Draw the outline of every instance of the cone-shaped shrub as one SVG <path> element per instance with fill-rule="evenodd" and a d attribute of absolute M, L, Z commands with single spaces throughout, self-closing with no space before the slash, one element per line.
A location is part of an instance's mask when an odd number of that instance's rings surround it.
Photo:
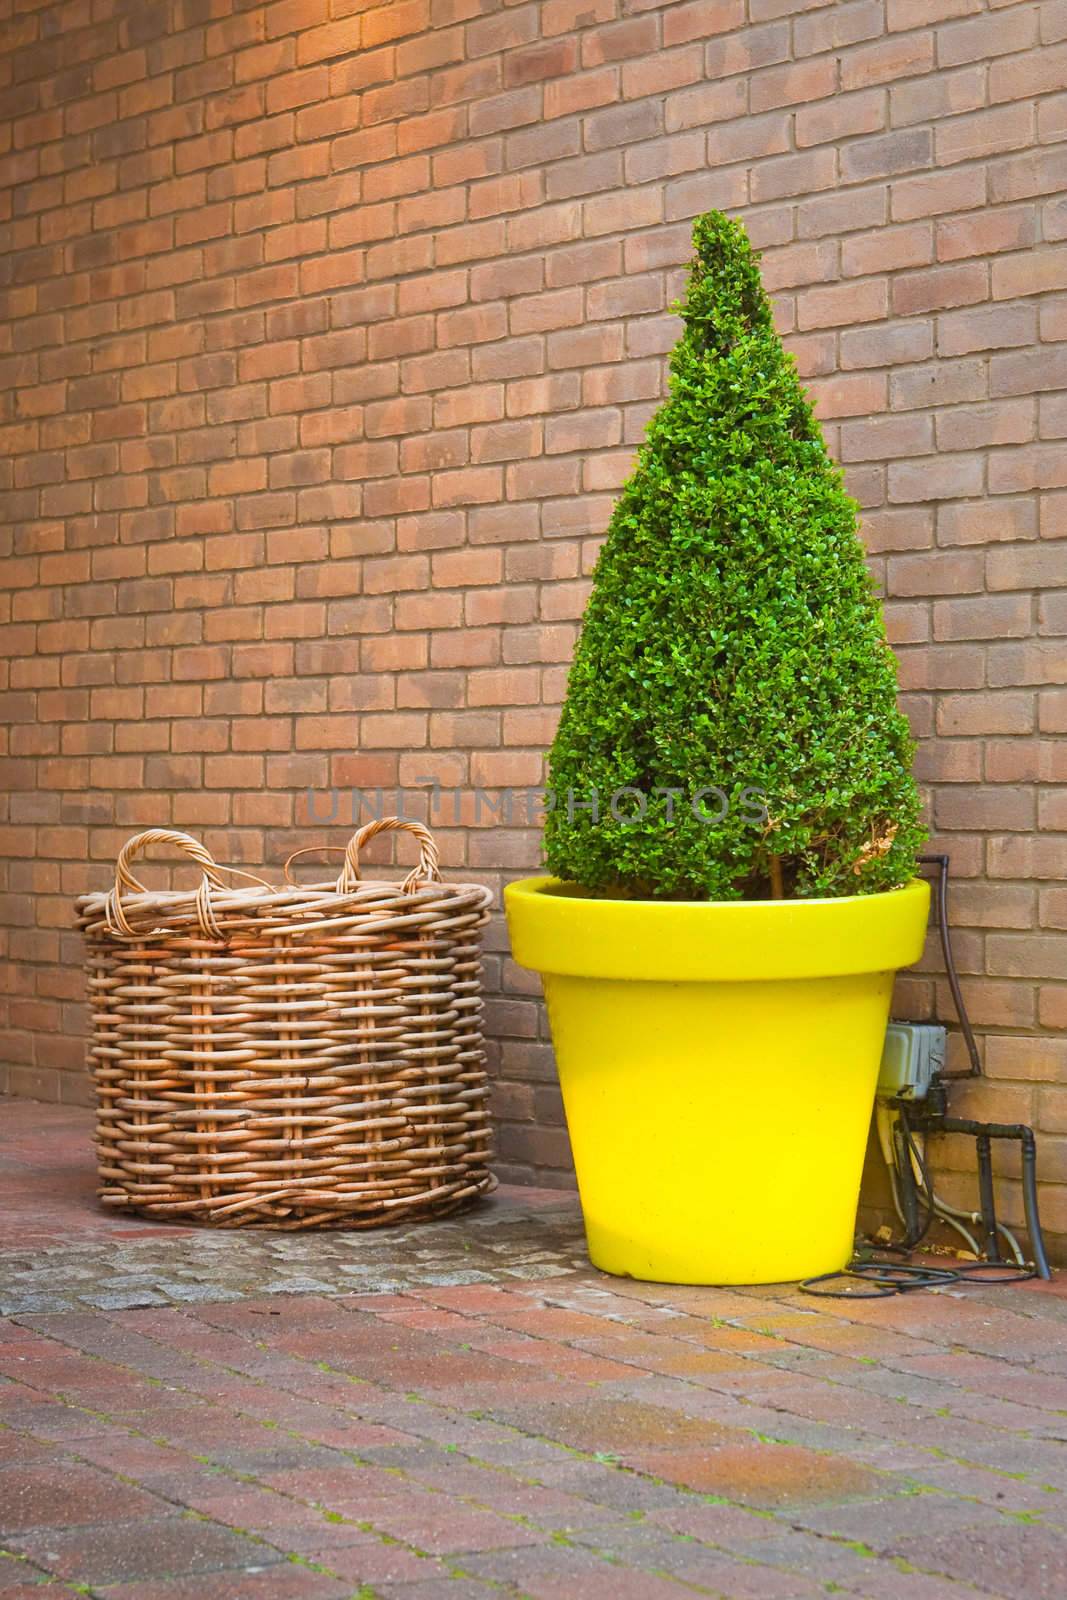
<path fill-rule="evenodd" d="M 682 336 L 672 356 L 670 395 L 652 420 L 633 475 L 622 490 L 596 570 L 550 763 L 551 810 L 545 821 L 549 870 L 596 893 L 695 899 L 836 896 L 885 890 L 908 881 L 922 837 L 907 725 L 896 704 L 896 669 L 857 533 L 857 509 L 830 458 L 793 364 L 776 335 L 754 252 L 741 225 L 714 211 L 696 222 Z"/>

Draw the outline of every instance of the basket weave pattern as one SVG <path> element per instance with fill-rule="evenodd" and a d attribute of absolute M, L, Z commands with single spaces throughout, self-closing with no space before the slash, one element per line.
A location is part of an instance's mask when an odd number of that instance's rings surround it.
<path fill-rule="evenodd" d="M 231 887 L 199 841 L 169 830 L 151 830 L 130 840 L 119 855 L 114 890 L 79 897 L 76 914 L 85 939 L 92 1036 L 89 1056 L 98 1096 L 97 1146 L 102 1202 L 157 1217 L 227 1226 L 362 1228 L 448 1212 L 491 1188 L 487 1088 L 480 1028 L 479 944 L 491 897 L 482 886 L 442 884 L 432 837 L 420 824 L 392 818 L 368 823 L 350 841 L 337 883 L 273 888 L 257 879 L 252 887 Z M 360 881 L 358 855 L 363 843 L 384 828 L 402 828 L 419 838 L 420 862 L 402 883 Z M 131 874 L 130 860 L 151 843 L 175 846 L 202 867 L 196 891 L 146 891 Z"/>

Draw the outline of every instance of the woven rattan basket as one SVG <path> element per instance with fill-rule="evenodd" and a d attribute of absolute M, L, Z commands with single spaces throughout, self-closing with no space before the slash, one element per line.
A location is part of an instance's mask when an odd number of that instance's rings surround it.
<path fill-rule="evenodd" d="M 418 823 L 392 818 L 370 822 L 352 837 L 337 883 L 273 888 L 260 880 L 235 889 L 200 842 L 180 832 L 149 830 L 128 841 L 118 856 L 115 888 L 79 897 L 76 914 L 85 939 L 92 1036 L 89 1058 L 97 1089 L 100 1195 L 103 1203 L 160 1218 L 225 1226 L 365 1228 L 448 1212 L 490 1189 L 487 1091 L 480 1026 L 479 942 L 492 896 L 482 886 L 441 883 L 433 837 Z M 360 881 L 358 851 L 375 832 L 400 828 L 417 836 L 420 862 L 402 883 Z M 176 846 L 202 868 L 196 891 L 146 891 L 129 870 L 132 857 L 154 843 Z"/>

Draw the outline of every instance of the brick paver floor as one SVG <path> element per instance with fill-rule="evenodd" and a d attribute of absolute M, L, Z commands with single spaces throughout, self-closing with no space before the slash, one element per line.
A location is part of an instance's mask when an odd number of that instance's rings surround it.
<path fill-rule="evenodd" d="M 881 1600 L 960 1600 L 979 1593 L 1017 1600 L 1063 1600 L 1067 1585 L 1067 1303 L 1061 1284 L 964 1288 L 863 1303 L 817 1303 L 791 1290 L 678 1289 L 605 1278 L 585 1265 L 570 1196 L 513 1189 L 453 1222 L 368 1235 L 211 1234 L 101 1214 L 95 1207 L 86 1113 L 0 1101 L 0 1600 L 54 1600 L 79 1594 L 122 1600 L 485 1600 L 498 1595 L 564 1600 L 676 1600 L 695 1593 L 741 1600 L 799 1600 L 832 1593 Z"/>

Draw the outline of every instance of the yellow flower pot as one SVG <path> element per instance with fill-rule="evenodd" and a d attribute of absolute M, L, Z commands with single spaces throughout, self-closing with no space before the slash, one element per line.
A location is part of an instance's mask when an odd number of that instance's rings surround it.
<path fill-rule="evenodd" d="M 605 1272 L 647 1280 L 696 1284 L 755 1284 L 792 1280 L 842 1268 L 851 1255 L 863 1159 L 895 971 L 920 958 L 928 915 L 929 887 L 919 880 L 893 892 L 836 899 L 684 903 L 592 899 L 548 876 L 517 881 L 504 892 L 514 959 L 542 975 L 591 1257 Z"/>

